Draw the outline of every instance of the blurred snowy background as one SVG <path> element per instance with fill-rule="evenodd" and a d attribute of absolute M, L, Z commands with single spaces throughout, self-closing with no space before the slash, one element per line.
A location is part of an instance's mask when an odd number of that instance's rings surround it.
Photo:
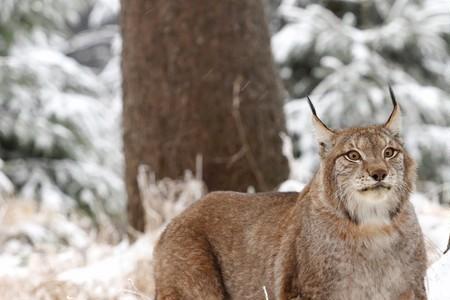
<path fill-rule="evenodd" d="M 118 23 L 119 3 L 115 0 L 0 0 L 0 266 L 0 295 L 5 299 L 151 299 L 151 247 L 160 229 L 155 227 L 131 246 L 124 236 L 126 231 L 124 183 L 122 179 L 120 37 Z M 417 161 L 419 174 L 416 193 L 413 198 L 426 235 L 431 261 L 437 260 L 446 246 L 450 229 L 450 69 L 450 6 L 448 1 L 434 0 L 266 0 L 272 35 L 272 50 L 287 91 L 285 108 L 289 137 L 285 137 L 285 154 L 290 158 L 291 178 L 281 186 L 283 190 L 298 189 L 310 179 L 319 161 L 310 125 L 309 110 L 303 97 L 310 94 L 324 122 L 334 128 L 372 124 L 385 121 L 391 109 L 386 86 L 392 84 L 404 113 L 404 138 L 406 145 Z M 152 198 L 180 204 L 164 209 L 164 214 L 172 216 L 205 192 L 199 179 L 190 177 L 177 181 L 156 181 L 146 178 Z M 450 299 L 440 291 L 431 290 L 434 299 Z M 446 267 L 438 266 L 429 272 L 442 267 L 450 277 L 450 264 L 447 258 Z M 170 188 L 177 193 L 167 193 Z"/>

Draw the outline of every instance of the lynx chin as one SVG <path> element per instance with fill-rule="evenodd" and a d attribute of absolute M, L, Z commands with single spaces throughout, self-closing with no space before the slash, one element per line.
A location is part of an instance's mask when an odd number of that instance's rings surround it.
<path fill-rule="evenodd" d="M 415 165 L 400 140 L 401 122 L 400 108 L 390 88 L 390 95 L 395 108 L 384 125 L 338 130 L 329 129 L 318 117 L 309 98 L 315 132 L 320 149 L 320 166 L 314 177 L 301 193 L 272 193 L 246 194 L 231 192 L 218 192 L 210 193 L 172 221 L 163 233 L 155 249 L 156 300 L 265 299 L 265 292 L 270 300 L 296 299 L 301 300 L 417 300 L 426 299 L 424 280 L 426 268 L 426 257 L 422 233 L 409 197 L 415 178 Z"/>

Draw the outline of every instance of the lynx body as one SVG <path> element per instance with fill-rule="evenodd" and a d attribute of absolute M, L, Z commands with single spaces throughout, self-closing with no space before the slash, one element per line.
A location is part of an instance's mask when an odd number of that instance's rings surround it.
<path fill-rule="evenodd" d="M 195 299 L 264 299 L 266 291 L 270 299 L 364 300 L 403 300 L 426 299 L 424 281 L 426 258 L 422 234 L 413 208 L 408 199 L 415 177 L 415 166 L 398 137 L 400 126 L 400 110 L 393 97 L 394 110 L 386 124 L 363 128 L 353 128 L 335 132 L 327 128 L 316 115 L 313 107 L 313 122 L 320 147 L 321 165 L 311 183 L 300 193 L 275 193 L 245 194 L 229 192 L 217 192 L 209 194 L 172 221 L 162 235 L 155 249 L 156 300 Z"/>

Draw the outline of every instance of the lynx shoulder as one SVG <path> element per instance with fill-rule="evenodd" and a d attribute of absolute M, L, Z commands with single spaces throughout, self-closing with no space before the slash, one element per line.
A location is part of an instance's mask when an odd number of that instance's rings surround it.
<path fill-rule="evenodd" d="M 355 299 L 384 299 L 391 300 L 427 299 L 424 284 L 426 261 L 423 237 L 412 206 L 408 199 L 414 184 L 415 166 L 400 140 L 400 109 L 390 89 L 394 108 L 387 122 L 382 125 L 336 131 L 327 128 L 318 117 L 310 101 L 315 131 L 320 148 L 321 163 L 316 175 L 301 193 L 273 193 L 245 194 L 229 192 L 215 192 L 206 196 L 173 220 L 163 233 L 155 249 L 155 279 L 157 300 L 194 299 L 264 299 L 266 291 L 270 299 Z"/>

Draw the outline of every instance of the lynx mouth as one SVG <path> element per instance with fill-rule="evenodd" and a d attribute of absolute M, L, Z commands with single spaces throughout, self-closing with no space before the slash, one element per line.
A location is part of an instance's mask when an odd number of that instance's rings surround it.
<path fill-rule="evenodd" d="M 391 188 L 391 186 L 384 183 L 379 182 L 371 186 L 364 188 L 360 190 L 361 192 L 372 191 L 380 191 L 384 189 L 385 190 L 390 190 Z"/>

